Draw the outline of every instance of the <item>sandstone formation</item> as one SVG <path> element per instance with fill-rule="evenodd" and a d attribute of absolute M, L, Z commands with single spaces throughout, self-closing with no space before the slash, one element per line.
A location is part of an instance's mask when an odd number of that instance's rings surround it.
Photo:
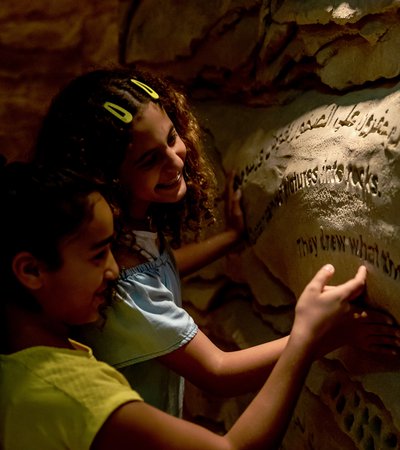
<path fill-rule="evenodd" d="M 10 0 L 3 0 L 0 9 L 0 93 L 1 97 L 0 110 L 0 146 L 2 152 L 7 154 L 10 159 L 28 158 L 41 119 L 53 95 L 70 79 L 92 66 L 114 63 L 118 60 L 118 14 L 117 5 L 112 2 L 78 2 L 71 0 L 39 0 L 33 1 L 21 0 L 17 2 Z"/>
<path fill-rule="evenodd" d="M 399 293 L 400 277 L 399 207 L 400 77 L 400 0 L 216 0 L 212 2 L 142 1 L 96 2 L 4 0 L 0 13 L 0 49 L 2 60 L 0 72 L 0 144 L 11 158 L 27 157 L 41 117 L 52 95 L 66 80 L 89 67 L 119 61 L 128 65 L 137 65 L 169 76 L 187 87 L 206 133 L 208 147 L 222 164 L 217 171 L 236 169 L 249 231 L 249 242 L 236 252 L 184 282 L 184 296 L 189 310 L 207 333 L 226 349 L 241 348 L 281 336 L 290 330 L 295 299 L 316 269 L 329 260 L 337 269 L 334 281 L 338 282 L 353 273 L 361 261 L 368 266 L 368 302 L 388 310 L 400 321 Z M 315 363 L 283 444 L 282 449 L 349 450 L 396 449 L 400 447 L 399 362 L 393 358 L 373 357 L 344 348 Z M 221 402 L 189 387 L 188 411 L 193 417 L 202 416 L 224 428 L 228 428 L 252 396 Z"/>
<path fill-rule="evenodd" d="M 154 7 L 153 2 L 141 2 L 130 17 L 124 61 L 169 74 L 189 87 L 214 151 L 220 152 L 224 170 L 235 169 L 242 192 L 250 240 L 248 248 L 231 258 L 225 272 L 231 279 L 248 285 L 254 297 L 253 307 L 267 324 L 278 333 L 286 333 L 290 327 L 290 306 L 315 271 L 326 261 L 336 265 L 335 281 L 339 282 L 349 276 L 361 262 L 368 266 L 368 302 L 389 311 L 400 321 L 398 301 L 400 281 L 399 206 L 399 80 L 399 1 L 313 1 L 285 0 L 256 2 L 214 2 L 213 7 L 185 5 L 179 9 L 181 28 L 172 22 L 163 30 L 144 19 Z M 384 360 L 344 349 L 315 365 L 284 443 L 284 448 L 309 449 L 399 448 L 400 417 L 397 405 L 398 364 L 395 359 Z M 173 16 L 177 14 L 177 2 L 165 2 L 164 8 Z M 161 43 L 169 36 L 168 51 L 160 53 Z M 330 438 L 322 432 L 318 422 L 322 418 Z M 216 303 L 224 291 L 217 289 L 213 297 Z M 212 322 L 206 320 L 204 325 L 213 330 Z"/>

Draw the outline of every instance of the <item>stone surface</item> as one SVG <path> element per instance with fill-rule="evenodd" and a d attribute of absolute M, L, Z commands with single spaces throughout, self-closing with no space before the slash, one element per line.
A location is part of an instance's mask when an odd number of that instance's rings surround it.
<path fill-rule="evenodd" d="M 240 72 L 243 65 L 250 64 L 257 39 L 259 18 L 258 13 L 261 2 L 257 0 L 242 1 L 238 0 L 216 1 L 211 4 L 207 2 L 184 2 L 179 3 L 169 0 L 163 2 L 163 7 L 159 8 L 158 0 L 149 0 L 139 3 L 133 14 L 130 15 L 129 30 L 126 35 L 124 64 L 136 64 L 161 72 L 175 72 L 177 77 L 188 81 L 199 77 L 211 82 L 222 85 L 225 79 L 231 77 L 236 71 Z M 179 18 L 179 27 L 175 20 L 165 21 L 166 17 Z M 234 52 L 229 50 L 235 48 Z"/>
<path fill-rule="evenodd" d="M 284 439 L 280 450 L 355 450 L 358 448 L 354 441 L 343 432 L 336 424 L 331 410 L 319 400 L 318 396 L 311 393 L 308 389 L 304 389 Z"/>
<path fill-rule="evenodd" d="M 400 266 L 399 215 L 400 199 L 399 182 L 400 168 L 398 159 L 400 139 L 398 120 L 400 109 L 400 84 L 383 84 L 379 87 L 360 90 L 343 95 L 330 95 L 310 90 L 289 104 L 267 108 L 252 108 L 236 103 L 207 102 L 196 106 L 215 145 L 221 153 L 225 170 L 235 169 L 238 177 L 237 183 L 242 190 L 251 246 L 236 257 L 236 268 L 230 263 L 230 270 L 236 278 L 249 284 L 259 307 L 288 305 L 299 295 L 310 278 L 326 262 L 336 265 L 335 283 L 346 280 L 362 262 L 367 266 L 369 274 L 367 284 L 368 302 L 391 313 L 399 322 Z M 397 397 L 399 369 L 396 359 L 343 351 L 330 357 L 339 361 L 337 365 L 325 365 L 323 371 L 312 369 L 306 385 L 317 398 L 324 399 L 325 406 L 314 404 L 311 411 L 325 410 L 330 412 L 327 417 L 336 439 L 335 426 L 348 436 L 339 438 L 348 443 L 339 448 L 397 448 L 400 427 Z M 313 422 L 314 416 L 308 419 L 309 403 L 300 401 L 294 421 L 301 420 L 304 441 L 312 440 L 309 448 L 317 448 L 321 439 Z M 364 407 L 372 416 L 367 420 L 349 406 L 339 413 L 337 409 L 348 395 L 362 399 Z M 263 320 L 282 332 L 282 315 L 275 324 L 273 315 L 262 315 Z M 336 398 L 330 396 L 332 380 L 341 380 L 341 394 Z M 288 435 L 289 443 L 299 431 L 292 422 L 292 435 Z M 267 292 L 273 295 L 261 295 L 264 279 Z M 270 286 L 275 279 L 276 291 Z"/>
<path fill-rule="evenodd" d="M 137 64 L 156 71 L 168 73 L 188 84 L 198 86 L 200 82 L 251 102 L 255 91 L 264 94 L 268 89 L 273 91 L 263 95 L 262 102 L 266 104 L 276 101 L 276 95 L 286 98 L 288 88 L 297 90 L 311 82 L 341 90 L 383 78 L 392 78 L 400 75 L 400 63 L 397 57 L 400 1 L 396 0 L 344 2 L 307 0 L 303 2 L 298 0 L 274 1 L 242 1 L 214 2 L 212 9 L 205 3 L 179 5 L 172 1 L 163 2 L 163 9 L 156 8 L 154 0 L 139 3 L 136 10 L 128 9 L 129 15 L 128 31 L 124 43 L 124 63 Z M 181 17 L 180 26 L 176 28 L 175 21 L 159 26 L 165 16 Z M 210 90 L 206 90 L 205 95 L 210 96 Z"/>
<path fill-rule="evenodd" d="M 400 292 L 400 246 L 398 240 L 400 221 L 397 213 L 400 193 L 396 188 L 400 171 L 397 160 L 400 138 L 397 122 L 400 105 L 399 85 L 338 96 L 327 96 L 313 92 L 305 94 L 290 105 L 268 109 L 253 109 L 238 105 L 226 106 L 206 104 L 207 118 L 215 131 L 214 141 L 223 155 L 225 167 L 236 169 L 239 185 L 243 192 L 243 201 L 250 238 L 256 254 L 269 271 L 297 296 L 318 268 L 328 261 L 337 266 L 335 282 L 343 281 L 363 260 L 369 269 L 368 288 L 371 303 L 386 309 L 400 319 L 400 311 L 397 300 Z M 229 122 L 229 137 L 225 132 Z"/>
<path fill-rule="evenodd" d="M 117 62 L 120 55 L 123 63 L 138 65 L 168 75 L 185 84 L 194 99 L 203 100 L 197 105 L 214 150 L 221 153 L 225 170 L 237 168 L 251 240 L 239 254 L 231 255 L 225 267 L 223 261 L 189 279 L 185 299 L 196 320 L 213 339 L 227 349 L 243 348 L 278 337 L 290 329 L 294 299 L 318 267 L 328 260 L 337 266 L 336 282 L 348 276 L 362 260 L 367 260 L 369 301 L 400 317 L 398 297 L 400 283 L 399 208 L 399 90 L 400 60 L 398 56 L 400 28 L 400 0 L 279 0 L 233 0 L 209 2 L 141 1 L 99 2 L 4 0 L 0 9 L 0 148 L 12 158 L 27 158 L 41 117 L 51 97 L 67 80 L 89 67 Z M 399 448 L 398 363 L 343 350 L 314 366 L 284 442 L 284 449 L 347 450 L 380 448 L 387 450 Z M 196 391 L 192 398 L 190 414 L 210 418 L 228 429 L 250 398 L 220 402 Z M 357 399 L 370 416 L 360 415 L 342 398 Z M 196 285 L 206 281 L 206 293 Z"/>
<path fill-rule="evenodd" d="M 400 5 L 399 0 L 373 0 L 375 1 L 362 0 L 347 2 L 339 0 L 284 0 L 279 2 L 275 1 L 265 3 L 271 3 L 271 7 L 274 20 L 278 22 L 294 22 L 300 25 L 314 24 L 316 23 L 325 25 L 331 22 L 340 24 L 355 23 L 367 16 L 376 14 L 396 12 Z"/>
<path fill-rule="evenodd" d="M 118 15 L 117 2 L 77 2 L 69 0 L 38 0 L 34 2 L 3 0 L 0 9 L 0 131 L 0 144 L 3 152 L 11 159 L 28 159 L 40 122 L 53 95 L 69 80 L 90 66 L 116 63 L 118 56 Z"/>
<path fill-rule="evenodd" d="M 392 392 L 392 399 L 384 404 L 381 397 L 367 387 L 365 380 L 361 383 L 350 373 L 346 372 L 340 364 L 330 362 L 326 360 L 314 364 L 313 377 L 319 377 L 320 385 L 308 383 L 311 392 L 323 402 L 330 410 L 333 416 L 333 421 L 336 422 L 341 431 L 349 437 L 357 448 L 372 448 L 386 450 L 398 448 L 400 441 L 400 435 L 395 413 L 397 408 L 395 399 L 397 390 L 390 391 L 390 383 L 380 388 L 380 391 Z M 389 381 L 388 376 L 381 378 L 381 384 L 383 379 Z M 376 365 L 379 367 L 379 357 Z M 371 365 L 368 371 L 371 372 Z"/>

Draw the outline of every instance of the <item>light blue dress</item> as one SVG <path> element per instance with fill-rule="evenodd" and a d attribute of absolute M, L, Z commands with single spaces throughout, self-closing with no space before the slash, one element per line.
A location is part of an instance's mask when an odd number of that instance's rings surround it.
<path fill-rule="evenodd" d="M 181 306 L 181 293 L 179 277 L 171 251 L 166 247 L 160 255 L 156 255 L 154 259 L 134 267 L 122 270 L 118 282 L 116 299 L 111 307 L 107 309 L 107 319 L 102 329 L 93 324 L 85 327 L 77 334 L 80 341 L 90 346 L 97 359 L 107 362 L 121 371 L 134 389 L 141 395 L 146 402 L 175 416 L 181 416 L 183 397 L 183 379 L 160 362 L 155 358 L 169 353 L 188 343 L 197 334 L 198 328 L 191 317 Z"/>

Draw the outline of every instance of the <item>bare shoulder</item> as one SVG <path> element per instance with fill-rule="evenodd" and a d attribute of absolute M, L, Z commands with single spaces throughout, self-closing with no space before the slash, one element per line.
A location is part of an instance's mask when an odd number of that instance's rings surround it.
<path fill-rule="evenodd" d="M 114 254 L 118 263 L 121 268 L 130 268 L 135 267 L 148 261 L 146 258 L 138 252 L 132 250 L 124 246 L 118 246 L 116 245 L 114 249 Z"/>

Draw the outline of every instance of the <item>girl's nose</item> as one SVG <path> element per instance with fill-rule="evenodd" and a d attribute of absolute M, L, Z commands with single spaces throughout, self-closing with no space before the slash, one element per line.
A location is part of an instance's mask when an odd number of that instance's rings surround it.
<path fill-rule="evenodd" d="M 110 280 L 114 280 L 118 278 L 119 274 L 119 268 L 117 263 L 111 251 L 108 259 L 108 263 L 104 274 L 105 279 Z"/>
<path fill-rule="evenodd" d="M 166 151 L 167 155 L 168 162 L 173 164 L 178 167 L 181 168 L 183 167 L 186 156 L 186 147 L 184 143 L 180 140 L 180 142 L 176 145 L 172 147 L 168 147 L 167 152 Z"/>

